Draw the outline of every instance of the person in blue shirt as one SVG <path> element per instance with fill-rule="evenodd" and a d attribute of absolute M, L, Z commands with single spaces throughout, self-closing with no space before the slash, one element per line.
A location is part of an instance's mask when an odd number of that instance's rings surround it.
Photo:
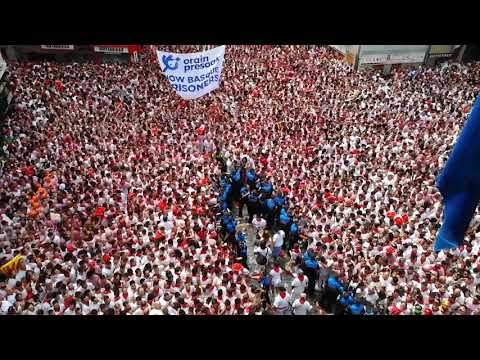
<path fill-rule="evenodd" d="M 271 287 L 271 277 L 268 272 L 268 270 L 265 270 L 260 281 L 261 286 L 262 290 L 261 296 L 262 302 L 262 308 L 265 310 L 267 307 L 267 305 L 270 306 L 272 305 L 270 297 Z"/>
<path fill-rule="evenodd" d="M 264 212 L 267 223 L 267 225 L 266 229 L 270 230 L 273 227 L 275 218 L 275 203 L 273 199 L 272 198 L 268 198 L 265 202 L 264 208 Z"/>
<path fill-rule="evenodd" d="M 263 194 L 268 197 L 271 197 L 273 191 L 273 187 L 270 181 L 266 180 L 261 183 L 260 184 L 260 190 L 262 193 Z"/>
<path fill-rule="evenodd" d="M 307 294 L 310 296 L 314 295 L 315 285 L 317 278 L 319 266 L 316 260 L 312 251 L 310 249 L 304 253 L 303 258 L 303 270 L 308 279 Z"/>
<path fill-rule="evenodd" d="M 348 306 L 348 311 L 353 315 L 361 315 L 365 313 L 365 306 L 362 304 L 358 302 L 354 302 Z"/>
<path fill-rule="evenodd" d="M 232 180 L 232 202 L 235 203 L 239 200 L 240 196 L 240 190 L 242 185 L 241 180 L 241 174 L 239 169 L 237 169 L 232 172 L 231 176 Z"/>
<path fill-rule="evenodd" d="M 233 219 L 233 217 L 229 217 L 228 221 L 225 226 L 226 230 L 226 236 L 227 234 L 226 240 L 227 242 L 234 243 L 235 239 L 235 235 L 237 223 L 236 220 Z"/>
<path fill-rule="evenodd" d="M 331 274 L 330 274 L 328 278 L 324 296 L 325 296 L 325 301 L 327 309 L 330 313 L 338 313 L 337 300 L 340 294 L 345 293 L 345 289 L 341 283 Z"/>
<path fill-rule="evenodd" d="M 288 233 L 291 220 L 284 207 L 283 206 L 280 210 L 279 219 L 278 217 L 279 228 L 285 232 L 286 233 Z"/>
<path fill-rule="evenodd" d="M 285 199 L 281 192 L 277 192 L 277 194 L 273 199 L 277 208 L 278 209 L 279 209 L 283 208 L 286 204 L 286 203 Z"/>
<path fill-rule="evenodd" d="M 340 297 L 338 302 L 339 302 L 338 306 L 336 308 L 335 314 L 337 315 L 341 315 L 346 313 L 350 305 L 351 305 L 355 302 L 354 301 L 353 297 L 350 292 L 346 291 Z"/>
<path fill-rule="evenodd" d="M 287 234 L 286 240 L 287 244 L 287 250 L 290 251 L 297 242 L 298 240 L 298 227 L 296 223 L 292 221 L 289 227 L 289 231 Z"/>
<path fill-rule="evenodd" d="M 226 203 L 228 208 L 231 209 L 232 207 L 232 185 L 228 182 L 224 182 L 222 186 L 223 190 L 223 192 L 220 198 L 220 199 Z"/>
<path fill-rule="evenodd" d="M 243 266 L 248 269 L 248 262 L 247 251 L 248 249 L 245 235 L 242 231 L 237 234 L 236 240 L 237 248 L 237 256 L 240 260 Z"/>
<path fill-rule="evenodd" d="M 243 210 L 244 206 L 247 204 L 248 196 L 248 190 L 246 186 L 242 186 L 240 190 L 239 209 L 238 215 L 241 219 L 243 216 Z"/>
<path fill-rule="evenodd" d="M 251 224 L 253 220 L 254 215 L 258 213 L 259 213 L 259 201 L 260 203 L 259 197 L 256 191 L 252 191 L 247 197 L 247 209 L 249 217 L 249 218 L 248 222 Z"/>
<path fill-rule="evenodd" d="M 254 170 L 250 168 L 251 169 L 248 169 L 246 174 L 247 180 L 247 185 L 249 186 L 250 190 L 253 190 L 255 188 L 255 184 L 257 179 L 257 176 Z"/>

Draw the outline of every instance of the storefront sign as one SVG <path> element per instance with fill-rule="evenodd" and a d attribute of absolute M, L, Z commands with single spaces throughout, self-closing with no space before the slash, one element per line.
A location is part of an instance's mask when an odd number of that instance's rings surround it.
<path fill-rule="evenodd" d="M 48 50 L 74 50 L 74 45 L 40 45 L 41 49 Z"/>

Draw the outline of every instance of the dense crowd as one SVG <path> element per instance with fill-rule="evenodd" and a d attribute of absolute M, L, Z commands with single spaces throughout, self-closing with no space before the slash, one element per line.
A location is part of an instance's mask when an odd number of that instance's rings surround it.
<path fill-rule="evenodd" d="M 152 314 L 259 314 L 268 312 L 305 314 L 315 308 L 322 314 L 321 302 L 310 305 L 304 292 L 316 293 L 304 266 L 313 259 L 318 267 L 315 281 L 327 283 L 326 272 L 353 291 L 353 295 L 391 314 L 480 314 L 480 217 L 477 213 L 466 236 L 466 244 L 457 250 L 435 253 L 431 249 L 442 215 L 441 196 L 433 185 L 480 87 L 480 64 L 443 64 L 435 68 L 395 69 L 388 77 L 372 71 L 356 72 L 327 47 L 283 46 L 227 46 L 220 90 L 189 103 L 178 97 L 162 74 L 153 51 L 143 53 L 138 64 L 114 64 L 26 62 L 9 64 L 15 107 L 5 120 L 0 182 L 0 265 L 19 254 L 23 255 L 22 269 L 12 276 L 0 279 L 0 314 Z M 289 225 L 295 223 L 299 235 L 291 242 L 291 227 L 271 227 L 265 212 L 239 221 L 251 222 L 262 238 L 254 252 L 271 259 L 264 278 L 276 288 L 270 306 L 240 250 L 217 223 L 222 194 L 217 183 L 224 173 L 233 174 L 244 162 L 284 200 Z M 183 47 L 161 47 L 169 50 L 192 51 Z M 286 285 L 286 272 L 294 279 Z"/>

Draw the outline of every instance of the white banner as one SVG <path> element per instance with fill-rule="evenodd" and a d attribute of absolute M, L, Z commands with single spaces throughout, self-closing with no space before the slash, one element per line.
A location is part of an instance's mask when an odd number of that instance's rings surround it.
<path fill-rule="evenodd" d="M 424 59 L 425 53 L 419 53 L 417 54 L 395 54 L 391 55 L 389 54 L 367 55 L 360 56 L 359 63 L 362 64 L 389 64 L 412 63 L 422 63 Z"/>
<path fill-rule="evenodd" d="M 50 50 L 74 50 L 74 45 L 41 45 L 41 49 Z"/>
<path fill-rule="evenodd" d="M 158 58 L 161 69 L 174 88 L 178 95 L 184 99 L 190 100 L 198 98 L 216 89 L 220 86 L 220 81 L 224 58 L 225 46 L 220 46 L 213 49 L 195 53 L 181 54 L 157 51 Z"/>

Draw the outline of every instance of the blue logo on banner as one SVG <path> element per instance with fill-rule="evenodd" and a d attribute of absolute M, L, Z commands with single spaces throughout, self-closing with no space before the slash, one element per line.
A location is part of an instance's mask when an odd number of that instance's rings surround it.
<path fill-rule="evenodd" d="M 163 55 L 162 57 L 162 61 L 165 66 L 166 67 L 162 70 L 166 72 L 168 70 L 175 70 L 178 68 L 178 64 L 180 60 L 181 59 L 177 57 L 175 60 L 172 55 L 168 55 L 170 56 Z M 173 64 L 173 65 L 171 64 L 172 62 Z"/>

